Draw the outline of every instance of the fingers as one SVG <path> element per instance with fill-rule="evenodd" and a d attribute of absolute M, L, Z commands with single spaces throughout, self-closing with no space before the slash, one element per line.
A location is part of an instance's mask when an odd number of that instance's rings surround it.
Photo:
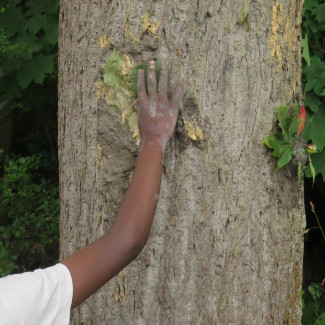
<path fill-rule="evenodd" d="M 143 70 L 138 70 L 137 77 L 137 90 L 140 106 L 143 102 L 148 100 L 148 96 L 155 97 L 158 101 L 158 96 L 161 102 L 168 103 L 167 88 L 168 90 L 168 78 L 169 72 L 168 66 L 164 64 L 161 71 L 158 88 L 158 94 L 157 93 L 156 69 L 156 65 L 155 61 L 150 61 L 148 66 L 147 83 L 147 90 L 146 88 L 145 75 Z M 180 78 L 178 81 L 175 91 L 170 104 L 171 108 L 175 111 L 177 111 L 182 97 L 184 92 L 184 81 Z M 148 94 L 147 93 L 148 88 Z"/>
<path fill-rule="evenodd" d="M 138 70 L 137 75 L 137 94 L 140 102 L 142 102 L 147 99 L 147 92 L 145 83 L 145 79 L 144 70 L 140 69 L 142 70 Z"/>
<path fill-rule="evenodd" d="M 168 87 L 168 80 L 169 70 L 167 65 L 163 64 L 161 70 L 158 86 L 158 95 L 160 100 L 166 102 L 168 101 L 167 91 Z"/>
<path fill-rule="evenodd" d="M 184 92 L 184 83 L 183 79 L 180 78 L 178 81 L 175 91 L 171 100 L 171 106 L 174 110 L 178 110 L 178 108 Z"/>
<path fill-rule="evenodd" d="M 156 66 L 155 61 L 150 61 L 149 64 L 148 72 L 147 77 L 147 82 L 148 92 L 149 96 L 157 96 L 157 91 L 156 72 Z"/>

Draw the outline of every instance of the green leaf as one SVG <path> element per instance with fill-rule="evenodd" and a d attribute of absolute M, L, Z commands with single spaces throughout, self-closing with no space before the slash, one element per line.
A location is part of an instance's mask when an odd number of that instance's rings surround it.
<path fill-rule="evenodd" d="M 322 313 L 320 317 L 319 315 L 319 318 L 316 323 L 318 325 L 325 325 L 325 313 Z"/>
<path fill-rule="evenodd" d="M 308 9 L 310 10 L 317 6 L 319 4 L 318 1 L 319 0 L 308 0 L 304 1 L 303 7 L 304 9 Z"/>
<path fill-rule="evenodd" d="M 308 66 L 310 66 L 310 57 L 308 43 L 308 34 L 305 35 L 305 38 L 302 39 L 302 47 L 303 49 L 302 56 L 305 60 Z"/>
<path fill-rule="evenodd" d="M 128 76 L 128 80 L 130 83 L 130 89 L 134 95 L 135 94 L 137 93 L 136 75 L 138 70 L 143 69 L 146 77 L 148 68 L 147 64 L 140 64 L 131 70 L 130 74 Z M 157 71 L 156 72 L 157 80 L 159 80 L 160 76 L 161 66 L 161 62 L 162 61 L 158 60 L 156 62 L 156 67 Z"/>
<path fill-rule="evenodd" d="M 319 172 L 322 176 L 325 183 L 325 150 L 324 150 L 318 154 L 314 154 L 311 159 L 312 159 L 312 168 L 310 165 L 310 161 L 309 163 L 306 168 L 306 169 L 305 173 L 308 178 L 313 177 L 313 173 L 312 169 L 314 169 L 315 175 L 315 176 L 319 174 Z"/>
<path fill-rule="evenodd" d="M 0 14 L 0 29 L 4 29 L 7 37 L 9 38 L 15 35 L 20 30 L 24 23 L 24 20 L 22 14 L 22 9 L 21 7 L 17 7 L 13 4 L 9 4 L 7 7 L 5 12 Z"/>
<path fill-rule="evenodd" d="M 130 131 L 130 127 L 128 121 L 128 120 L 126 117 L 123 125 L 125 130 L 126 131 Z"/>
<path fill-rule="evenodd" d="M 304 69 L 306 76 L 307 81 L 304 88 L 305 92 L 312 90 L 318 95 L 322 92 L 325 87 L 325 62 L 321 61 L 321 59 L 317 56 L 311 56 L 310 58 L 311 62 L 310 66 L 306 66 Z"/>
<path fill-rule="evenodd" d="M 317 14 L 316 15 L 316 20 L 321 23 L 321 22 L 325 22 L 325 4 L 318 4 L 316 8 L 314 9 L 313 13 Z"/>
<path fill-rule="evenodd" d="M 302 179 L 302 164 L 299 160 L 298 165 L 298 184 L 300 184 Z"/>
<path fill-rule="evenodd" d="M 279 150 L 279 159 L 278 159 L 276 171 L 288 164 L 291 160 L 293 155 L 293 149 L 291 145 L 284 145 L 280 147 L 279 146 L 278 152 Z"/>
<path fill-rule="evenodd" d="M 46 35 L 46 41 L 50 44 L 54 45 L 57 44 L 58 40 L 58 20 L 56 16 L 54 17 L 48 16 L 50 17 L 47 17 L 46 23 L 43 27 L 44 30 Z"/>
<path fill-rule="evenodd" d="M 291 119 L 291 123 L 288 131 L 288 135 L 290 138 L 290 143 L 296 142 L 296 137 L 298 132 L 298 128 L 300 123 L 300 121 L 298 121 L 298 116 L 300 109 L 296 100 L 294 106 L 294 111 L 293 115 Z"/>
<path fill-rule="evenodd" d="M 37 15 L 32 17 L 27 21 L 26 28 L 28 30 L 33 34 L 31 35 L 36 35 L 39 31 L 44 30 L 46 36 L 47 37 L 43 40 L 50 44 L 56 44 L 58 39 L 58 21 L 56 17 L 54 17 L 43 15 Z"/>
<path fill-rule="evenodd" d="M 297 116 L 298 112 L 296 107 L 295 112 L 293 117 L 290 116 L 289 111 L 287 106 L 281 106 L 277 107 L 277 109 L 278 113 L 279 125 L 281 127 L 285 141 L 292 144 L 292 143 L 296 142 L 296 134 L 298 133 L 298 129 L 299 121 L 297 120 Z"/>
<path fill-rule="evenodd" d="M 35 52 L 40 51 L 43 45 L 41 41 L 36 37 L 35 36 L 30 34 L 25 33 L 23 34 L 18 36 L 16 40 L 17 40 L 17 44 L 24 49 L 25 53 L 25 58 L 29 53 L 31 56 L 32 52 Z"/>
<path fill-rule="evenodd" d="M 291 117 L 287 106 L 281 106 L 277 107 L 279 125 L 282 129 L 282 133 L 272 133 L 263 139 L 262 143 L 263 143 L 270 148 L 274 149 L 271 155 L 278 158 L 276 171 L 290 162 L 294 153 L 293 147 L 297 139 L 296 134 L 297 136 L 299 122 L 297 118 L 299 111 L 298 103 L 295 103 L 294 113 Z"/>
<path fill-rule="evenodd" d="M 315 169 L 314 167 L 311 159 L 309 155 L 309 166 L 311 173 L 313 181 L 313 185 L 315 181 L 315 178 L 316 174 Z"/>
<path fill-rule="evenodd" d="M 314 283 L 308 287 L 308 289 L 314 300 L 317 301 L 324 295 L 324 288 L 322 287 L 318 284 Z"/>
<path fill-rule="evenodd" d="M 306 122 L 304 130 L 302 134 L 305 141 L 307 143 L 310 141 L 315 144 L 318 149 L 318 150 L 322 151 L 325 145 L 325 108 L 323 108 L 319 110 L 317 114 L 311 114 L 307 112 Z"/>
<path fill-rule="evenodd" d="M 28 15 L 38 15 L 45 14 L 48 16 L 52 14 L 53 15 L 57 14 L 59 9 L 59 0 L 48 1 L 40 0 L 29 0 L 26 5 L 26 6 L 31 9 L 28 10 Z"/>
<path fill-rule="evenodd" d="M 123 62 L 121 58 L 119 56 L 117 52 L 113 52 L 107 59 L 105 64 L 104 69 L 103 75 L 104 83 L 116 89 L 117 90 L 121 88 L 123 80 L 123 76 L 119 68 Z"/>
<path fill-rule="evenodd" d="M 113 71 L 105 71 L 103 77 L 105 85 L 106 84 L 110 86 L 111 87 L 115 88 L 117 90 L 121 88 L 123 79 L 122 80 L 122 76 L 118 74 Z"/>
<path fill-rule="evenodd" d="M 283 131 L 289 130 L 289 129 L 291 122 L 291 117 L 289 113 L 288 108 L 287 106 L 280 106 L 278 107 L 277 108 L 278 117 L 279 121 L 279 125 Z"/>
<path fill-rule="evenodd" d="M 322 103 L 318 95 L 311 91 L 312 92 L 307 92 L 305 96 L 305 101 L 304 99 L 305 106 L 312 110 L 312 111 L 316 113 L 318 112 L 320 107 L 322 104 Z"/>
<path fill-rule="evenodd" d="M 46 56 L 40 55 L 32 61 L 26 62 L 21 68 L 17 75 L 17 78 L 20 86 L 24 89 L 33 81 L 36 83 L 42 83 L 46 74 L 53 72 L 54 68 L 54 63 L 55 55 L 48 55 Z"/>
<path fill-rule="evenodd" d="M 302 309 L 304 309 L 305 305 L 304 296 L 305 292 L 302 288 L 301 293 L 301 297 Z"/>
<path fill-rule="evenodd" d="M 35 15 L 28 19 L 26 26 L 25 24 L 26 29 L 30 31 L 33 35 L 37 34 L 43 27 L 47 22 L 47 17 L 44 15 Z"/>
<path fill-rule="evenodd" d="M 283 136 L 280 134 L 274 133 L 269 134 L 271 135 L 266 136 L 262 142 L 270 148 L 275 149 L 281 145 L 283 144 L 284 140 L 283 141 Z"/>

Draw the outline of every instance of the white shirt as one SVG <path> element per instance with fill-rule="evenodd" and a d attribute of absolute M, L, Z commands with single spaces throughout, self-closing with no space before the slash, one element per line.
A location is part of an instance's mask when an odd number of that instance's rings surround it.
<path fill-rule="evenodd" d="M 62 264 L 57 265 L 44 269 L 40 269 L 33 272 L 27 272 L 22 274 L 10 275 L 0 279 L 0 325 L 64 325 L 69 324 L 70 313 L 73 291 L 72 279 L 68 268 Z"/>

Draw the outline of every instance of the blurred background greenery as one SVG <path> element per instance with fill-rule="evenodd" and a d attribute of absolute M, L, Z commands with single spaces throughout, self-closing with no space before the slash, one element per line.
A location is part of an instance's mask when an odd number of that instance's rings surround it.
<path fill-rule="evenodd" d="M 59 251 L 59 209 L 57 143 L 57 56 L 59 0 L 0 0 L 0 196 L 0 276 L 32 270 L 54 264 L 58 261 Z M 325 143 L 325 3 L 320 0 L 306 0 L 304 4 L 302 25 L 303 83 L 307 113 L 305 136 L 323 150 Z M 310 202 L 314 203 L 317 215 L 324 230 L 325 227 L 325 149 L 314 157 L 320 163 L 314 186 L 310 178 L 305 178 L 305 196 L 307 227 L 305 243 L 303 295 L 303 315 L 302 324 L 325 324 L 325 289 L 320 285 L 325 275 L 325 242 L 315 215 L 310 208 Z"/>
<path fill-rule="evenodd" d="M 29 270 L 50 265 L 58 261 L 59 217 L 57 138 L 57 54 L 59 1 L 39 0 L 20 1 L 14 0 L 0 0 L 0 162 L 0 276 Z"/>

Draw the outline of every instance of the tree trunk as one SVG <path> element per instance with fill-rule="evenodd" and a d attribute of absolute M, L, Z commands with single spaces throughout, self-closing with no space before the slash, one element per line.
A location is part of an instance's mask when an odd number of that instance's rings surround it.
<path fill-rule="evenodd" d="M 126 0 L 98 1 L 61 0 L 59 70 L 59 139 L 61 214 L 61 257 L 66 257 L 106 232 L 111 225 L 130 180 L 137 150 L 131 134 L 121 124 L 121 111 L 103 99 L 100 86 L 105 59 L 114 51 L 127 55 L 133 66 L 155 58 L 171 64 L 171 91 L 175 85 L 177 77 L 182 76 L 186 83 L 186 91 L 180 113 L 175 137 L 170 144 L 164 158 L 164 171 L 160 198 L 150 237 L 144 250 L 135 261 L 72 313 L 72 324 L 250 324 L 300 324 L 304 218 L 303 188 L 297 184 L 297 166 L 288 166 L 274 173 L 276 161 L 261 142 L 276 124 L 275 107 L 279 105 L 291 105 L 295 99 L 301 100 L 300 77 L 300 29 L 302 0 L 276 2 L 267 0 L 145 1 Z"/>

